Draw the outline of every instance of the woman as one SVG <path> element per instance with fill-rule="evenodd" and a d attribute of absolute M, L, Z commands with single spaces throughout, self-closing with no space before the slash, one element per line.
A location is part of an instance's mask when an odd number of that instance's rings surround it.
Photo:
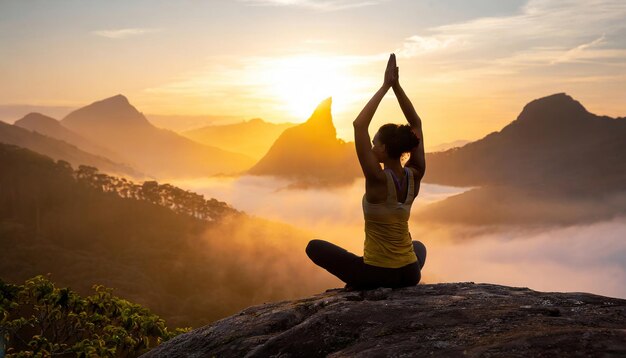
<path fill-rule="evenodd" d="M 357 256 L 334 244 L 321 240 L 311 240 L 306 247 L 306 253 L 313 262 L 322 267 L 346 283 L 346 288 L 365 289 L 380 287 L 390 287 L 394 288 L 417 285 L 421 278 L 421 269 L 425 263 L 426 249 L 420 241 L 412 241 L 408 227 L 411 205 L 419 191 L 420 183 L 425 171 L 425 160 L 421 120 L 400 85 L 395 55 L 391 54 L 386 68 L 383 85 L 363 109 L 354 122 L 356 152 L 365 177 L 366 189 L 362 202 L 365 222 L 364 256 Z M 386 124 L 380 127 L 373 139 L 371 147 L 368 127 L 381 100 L 389 89 L 393 89 L 409 125 Z M 410 152 L 410 158 L 403 168 L 400 159 L 403 153 Z M 383 162 L 384 170 L 379 164 Z"/>

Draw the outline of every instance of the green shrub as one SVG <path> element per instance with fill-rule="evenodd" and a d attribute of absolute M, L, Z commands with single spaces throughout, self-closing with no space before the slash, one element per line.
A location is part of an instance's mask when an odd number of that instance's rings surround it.
<path fill-rule="evenodd" d="M 189 330 L 189 328 L 168 330 L 163 320 L 145 308 L 113 295 L 111 289 L 98 285 L 94 285 L 95 294 L 84 298 L 67 288 L 58 288 L 45 276 L 36 276 L 26 281 L 24 285 L 8 284 L 0 280 L 0 337 L 5 341 L 7 357 L 23 357 L 70 356 L 131 357 L 138 356 L 165 341 Z M 4 348 L 0 341 L 0 356 Z"/>

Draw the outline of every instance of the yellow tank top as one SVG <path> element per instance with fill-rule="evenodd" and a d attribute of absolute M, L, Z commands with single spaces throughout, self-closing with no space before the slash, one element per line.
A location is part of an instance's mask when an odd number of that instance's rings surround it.
<path fill-rule="evenodd" d="M 406 200 L 402 202 L 397 202 L 396 190 L 390 170 L 384 170 L 387 180 L 387 198 L 385 202 L 373 204 L 368 202 L 364 193 L 362 201 L 365 223 L 364 262 L 370 265 L 389 268 L 398 268 L 417 261 L 413 248 L 412 241 L 408 227 L 408 222 L 410 215 L 411 206 L 414 200 L 414 182 L 413 173 L 410 169 L 404 168 L 408 175 L 408 190 Z"/>

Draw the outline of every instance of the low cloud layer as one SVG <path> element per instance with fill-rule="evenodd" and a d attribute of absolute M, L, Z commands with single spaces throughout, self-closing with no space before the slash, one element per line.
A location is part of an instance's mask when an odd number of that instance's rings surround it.
<path fill-rule="evenodd" d="M 428 258 L 423 274 L 423 283 L 464 281 L 485 282 L 515 286 L 523 286 L 542 291 L 581 291 L 617 297 L 626 297 L 626 243 L 623 239 L 626 228 L 626 217 L 582 226 L 529 228 L 521 227 L 476 227 L 448 226 L 410 223 L 413 238 L 424 242 L 428 249 Z M 268 177 L 243 177 L 239 179 L 217 179 L 205 182 L 179 182 L 175 184 L 228 202 L 250 214 L 288 223 L 307 230 L 312 238 L 319 238 L 335 243 L 358 255 L 362 255 L 364 235 L 361 203 L 364 187 L 363 180 L 356 181 L 352 186 L 337 189 L 283 190 L 287 182 L 274 180 Z M 413 209 L 461 192 L 466 189 L 424 184 Z M 305 240 L 298 243 L 295 255 L 304 258 L 303 269 L 314 269 L 326 275 L 323 269 L 317 268 L 302 255 Z M 339 288 L 340 280 L 330 277 L 327 283 Z M 253 241 L 253 233 L 247 233 Z"/>
<path fill-rule="evenodd" d="M 425 273 L 425 280 L 429 282 L 448 281 L 463 281 L 486 282 L 506 285 L 527 287 L 541 291 L 564 291 L 587 292 L 615 297 L 626 298 L 626 242 L 623 237 L 626 232 L 626 217 L 584 226 L 576 226 L 561 228 L 548 228 L 528 230 L 521 229 L 502 231 L 475 236 L 461 244 L 451 244 L 440 238 L 459 235 L 463 235 L 463 228 L 443 229 L 429 233 L 425 230 L 421 231 L 429 248 L 428 269 Z"/>

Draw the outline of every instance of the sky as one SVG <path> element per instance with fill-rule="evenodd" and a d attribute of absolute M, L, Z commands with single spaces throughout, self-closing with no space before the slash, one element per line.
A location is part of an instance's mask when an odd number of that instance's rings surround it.
<path fill-rule="evenodd" d="M 0 0 L 0 107 L 8 105 L 58 106 L 76 108 L 121 93 L 143 114 L 194 115 L 247 119 L 258 117 L 274 122 L 303 122 L 322 99 L 332 96 L 334 121 L 340 137 L 352 141 L 352 121 L 381 85 L 388 53 L 396 53 L 401 83 L 423 121 L 425 146 L 460 140 L 476 140 L 514 120 L 525 104 L 534 99 L 565 91 L 593 113 L 618 117 L 626 116 L 626 1 L 619 0 L 235 0 L 21 1 Z M 391 90 L 380 105 L 371 127 L 388 122 L 403 123 L 403 115 Z"/>

